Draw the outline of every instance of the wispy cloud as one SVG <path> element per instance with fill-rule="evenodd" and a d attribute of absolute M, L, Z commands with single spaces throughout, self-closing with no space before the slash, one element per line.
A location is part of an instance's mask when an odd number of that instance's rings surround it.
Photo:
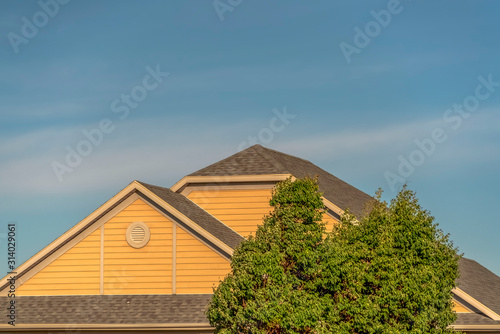
<path fill-rule="evenodd" d="M 370 175 L 381 173 L 387 169 L 392 169 L 398 161 L 398 156 L 408 154 L 415 149 L 414 139 L 421 140 L 429 136 L 435 127 L 443 127 L 451 138 L 441 146 L 431 160 L 436 164 L 446 165 L 446 163 L 460 161 L 465 164 L 472 160 L 476 162 L 489 161 L 500 158 L 500 151 L 497 147 L 498 143 L 487 145 L 483 141 L 475 140 L 478 134 L 484 135 L 496 133 L 500 118 L 496 110 L 491 109 L 477 114 L 464 122 L 464 126 L 455 132 L 448 128 L 441 118 L 411 121 L 406 123 L 390 124 L 376 128 L 341 130 L 337 132 L 317 134 L 311 137 L 291 139 L 285 143 L 279 145 L 279 149 L 316 161 L 334 161 L 340 168 Z"/>
<path fill-rule="evenodd" d="M 97 189 L 120 188 L 135 179 L 170 186 L 185 175 L 236 152 L 239 144 L 243 139 L 242 135 L 248 127 L 248 123 L 221 124 L 189 129 L 185 126 L 179 127 L 174 120 L 163 118 L 123 123 L 109 138 L 105 138 L 102 145 L 94 150 L 73 173 L 66 175 L 64 183 L 59 183 L 51 167 L 53 161 L 65 161 L 65 145 L 74 145 L 80 138 L 82 127 L 60 129 L 56 128 L 18 136 L 0 144 L 0 175 L 9 175 L 0 180 L 1 191 L 15 193 L 26 192 L 42 194 L 68 194 Z M 443 125 L 440 118 L 401 124 L 392 124 L 373 129 L 345 129 L 339 132 L 320 133 L 308 137 L 294 138 L 293 131 L 285 131 L 268 146 L 308 159 L 320 165 L 335 165 L 338 170 L 364 175 L 381 174 L 396 165 L 398 155 L 410 153 L 414 146 L 414 140 L 424 138 L 435 128 Z M 493 142 L 490 146 L 474 141 L 477 134 L 485 135 L 496 132 L 499 117 L 493 110 L 475 115 L 456 133 L 450 133 L 450 138 L 435 154 L 430 165 L 434 168 L 449 168 L 448 163 L 466 163 L 472 159 L 475 163 L 500 158 L 500 153 Z M 196 138 L 191 135 L 192 131 L 197 133 Z"/>
<path fill-rule="evenodd" d="M 73 147 L 82 139 L 82 128 L 90 129 L 96 125 L 90 124 L 84 127 L 75 127 L 53 128 L 16 136 L 0 143 L 0 175 L 8 175 L 0 179 L 0 187 L 3 192 L 21 193 L 25 192 L 41 194 L 74 193 L 91 189 L 102 189 L 110 187 L 123 186 L 128 182 L 138 178 L 145 181 L 161 180 L 165 186 L 171 185 L 187 173 L 201 167 L 210 157 L 219 156 L 223 151 L 236 153 L 238 143 L 242 140 L 241 133 L 244 128 L 244 123 L 213 125 L 209 127 L 200 127 L 196 129 L 197 136 L 193 137 L 188 126 L 178 126 L 173 120 L 160 119 L 129 122 L 117 125 L 116 131 L 104 138 L 103 142 L 87 157 L 83 158 L 83 163 L 70 174 L 66 174 L 64 182 L 60 183 L 52 170 L 51 163 L 57 161 L 63 163 L 67 154 L 65 147 L 69 145 Z"/>

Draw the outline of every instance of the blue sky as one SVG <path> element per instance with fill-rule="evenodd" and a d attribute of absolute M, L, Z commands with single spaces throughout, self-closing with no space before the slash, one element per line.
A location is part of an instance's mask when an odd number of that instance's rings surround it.
<path fill-rule="evenodd" d="M 54 0 L 24 1 L 0 1 L 0 209 L 0 243 L 5 250 L 7 223 L 17 222 L 19 264 L 55 239 L 135 179 L 163 186 L 171 186 L 183 176 L 234 153 L 254 137 L 259 144 L 305 158 L 371 195 L 383 187 L 386 199 L 394 198 L 403 178 L 462 253 L 500 274 L 499 252 L 500 220 L 494 209 L 499 205 L 500 119 L 499 22 L 500 3 L 492 1 L 355 1 L 284 1 L 232 0 L 210 1 L 60 1 L 56 8 Z M 74 167 L 57 176 L 53 166 L 67 165 L 68 148 L 87 153 Z M 85 148 L 85 131 L 96 134 L 96 144 Z M 284 123 L 274 119 L 285 111 L 290 116 Z M 0 256 L 0 268 L 6 269 L 6 254 Z M 164 73 L 155 82 L 150 72 Z M 138 97 L 127 105 L 123 96 Z M 97 130 L 103 121 L 108 133 Z M 345 46 L 357 51 L 345 55 Z M 453 105 L 468 105 L 460 112 Z"/>

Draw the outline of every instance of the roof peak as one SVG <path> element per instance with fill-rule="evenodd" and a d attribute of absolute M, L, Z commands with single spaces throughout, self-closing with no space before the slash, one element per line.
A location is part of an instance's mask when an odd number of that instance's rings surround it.
<path fill-rule="evenodd" d="M 248 149 L 253 148 L 259 150 L 259 149 L 262 150 L 271 152 L 285 156 L 291 157 L 292 158 L 299 159 L 303 161 L 311 163 L 310 162 L 310 161 L 293 155 L 289 154 L 273 149 L 263 146 L 259 144 L 256 144 L 252 146 L 246 149 Z"/>
<path fill-rule="evenodd" d="M 324 170 L 307 160 L 288 154 L 284 153 L 255 144 L 222 160 L 216 162 L 189 175 L 190 176 L 226 176 L 249 175 L 289 174 L 298 178 L 318 176 L 318 180 L 321 192 L 323 192 L 324 197 L 342 209 L 350 208 L 358 217 L 364 214 L 364 206 L 372 197 L 350 185 Z"/>

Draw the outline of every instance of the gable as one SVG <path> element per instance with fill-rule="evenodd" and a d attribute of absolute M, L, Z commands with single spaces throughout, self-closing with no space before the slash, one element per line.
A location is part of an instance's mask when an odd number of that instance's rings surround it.
<path fill-rule="evenodd" d="M 213 286 L 230 271 L 229 260 L 218 253 L 168 217 L 149 204 L 138 195 L 133 195 L 116 214 L 104 218 L 93 226 L 91 231 L 86 231 L 88 235 L 68 249 L 55 255 L 51 261 L 16 288 L 18 296 L 55 295 L 88 295 L 147 294 L 211 294 Z M 127 228 L 132 224 L 139 221 L 144 223 L 150 231 L 150 240 L 143 248 L 133 248 L 127 241 Z"/>

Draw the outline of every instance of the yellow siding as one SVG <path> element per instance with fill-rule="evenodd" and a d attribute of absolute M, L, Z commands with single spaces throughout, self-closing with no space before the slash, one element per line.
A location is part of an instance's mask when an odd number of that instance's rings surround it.
<path fill-rule="evenodd" d="M 213 287 L 219 283 L 230 270 L 230 263 L 204 244 L 180 228 L 177 228 L 176 237 L 176 294 L 208 294 L 213 292 Z"/>
<path fill-rule="evenodd" d="M 103 294 L 171 294 L 173 274 L 173 223 L 140 199 L 128 206 L 104 224 L 103 255 Z M 93 295 L 100 294 L 101 261 L 101 227 L 63 254 L 17 289 L 18 295 Z M 183 230 L 177 226 L 176 251 L 176 277 L 177 293 L 212 293 L 212 286 L 218 283 L 230 270 L 229 262 Z M 151 233 L 150 241 L 145 247 L 138 249 L 131 247 L 126 240 L 126 231 L 130 223 L 141 221 L 147 224 Z"/>
<path fill-rule="evenodd" d="M 18 288 L 17 289 L 17 294 L 22 296 L 31 295 L 68 295 L 99 294 L 100 264 L 100 228 L 73 247 Z"/>
<path fill-rule="evenodd" d="M 137 200 L 105 223 L 104 228 L 104 294 L 172 294 L 172 223 L 161 214 L 141 200 Z M 141 221 L 148 225 L 151 233 L 150 241 L 145 247 L 137 249 L 131 247 L 126 240 L 126 231 L 130 223 Z"/>
<path fill-rule="evenodd" d="M 173 232 L 174 224 L 145 202 L 138 199 L 104 223 L 103 256 L 101 263 L 101 227 L 63 254 L 17 289 L 18 295 L 92 295 L 101 293 L 101 264 L 103 269 L 103 294 L 171 294 L 173 287 L 172 280 L 175 275 L 176 294 L 212 293 L 212 289 L 230 270 L 230 263 L 203 243 L 180 228 L 176 227 L 175 263 L 176 273 L 173 273 Z M 272 189 L 254 189 L 252 190 L 220 190 L 216 192 L 193 191 L 188 197 L 243 236 L 253 235 L 265 216 L 273 209 L 268 205 Z M 145 247 L 138 249 L 131 247 L 126 240 L 126 231 L 130 223 L 141 221 L 148 225 L 151 233 L 150 241 Z M 325 218 L 330 227 L 336 221 L 325 214 Z"/>
<path fill-rule="evenodd" d="M 338 223 L 339 222 L 332 217 L 326 213 L 323 216 L 323 222 L 326 223 L 326 228 L 329 233 L 332 229 L 334 225 Z"/>
<path fill-rule="evenodd" d="M 472 313 L 472 312 L 459 303 L 457 301 L 453 300 L 453 308 L 456 313 Z"/>
<path fill-rule="evenodd" d="M 187 197 L 244 237 L 255 234 L 258 225 L 262 224 L 264 216 L 269 214 L 272 210 L 269 201 L 271 197 L 271 189 L 248 189 L 244 190 L 220 190 L 212 191 L 200 190 L 192 191 Z M 337 221 L 326 213 L 323 218 L 327 226 L 327 230 L 331 232 L 332 226 Z"/>
<path fill-rule="evenodd" d="M 241 235 L 245 237 L 255 233 L 257 226 L 262 223 L 263 217 L 271 211 L 269 204 L 269 200 L 271 196 L 271 189 L 251 189 L 247 190 L 225 190 L 211 191 L 199 190 L 191 192 L 187 197 L 193 201 Z"/>

